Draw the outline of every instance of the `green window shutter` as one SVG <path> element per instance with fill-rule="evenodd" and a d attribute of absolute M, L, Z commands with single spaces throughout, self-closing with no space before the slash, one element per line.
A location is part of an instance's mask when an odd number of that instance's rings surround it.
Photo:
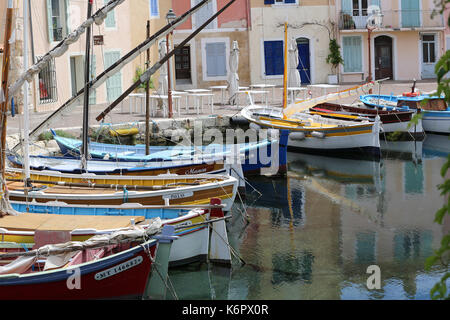
<path fill-rule="evenodd" d="M 353 10 L 352 0 L 342 0 L 342 12 L 346 14 L 352 15 L 352 8 Z"/>
<path fill-rule="evenodd" d="M 118 98 L 122 93 L 122 89 L 121 84 L 122 80 L 121 76 L 121 72 L 117 72 L 117 73 L 107 79 L 106 84 L 107 94 L 107 98 L 108 102 L 112 102 Z M 118 60 L 120 59 L 120 52 L 116 51 L 112 51 L 110 52 L 105 52 L 105 69 L 109 68 L 112 65 Z"/>
<path fill-rule="evenodd" d="M 343 50 L 344 68 L 344 72 L 362 72 L 362 55 L 361 51 L 362 49 L 361 36 L 347 36 L 343 38 Z"/>
<path fill-rule="evenodd" d="M 105 20 L 105 26 L 108 28 L 114 28 L 116 27 L 115 16 L 115 10 L 111 10 L 107 15 L 107 18 Z M 106 0 L 104 1 L 105 5 L 110 1 L 108 0 Z"/>
<path fill-rule="evenodd" d="M 53 42 L 53 35 L 52 16 L 52 5 L 51 0 L 47 0 L 47 15 L 48 33 L 48 39 L 50 43 Z"/>
<path fill-rule="evenodd" d="M 370 0 L 369 2 L 369 6 L 378 6 L 381 10 L 380 0 Z"/>
<path fill-rule="evenodd" d="M 67 31 L 64 37 L 71 33 L 70 25 L 70 7 L 69 0 L 65 0 L 66 18 L 66 29 Z"/>

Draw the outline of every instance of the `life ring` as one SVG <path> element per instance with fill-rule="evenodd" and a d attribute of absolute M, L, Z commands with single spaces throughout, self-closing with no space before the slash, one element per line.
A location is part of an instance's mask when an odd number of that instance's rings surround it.
<path fill-rule="evenodd" d="M 408 97 L 413 97 L 420 96 L 420 92 L 405 92 L 404 91 L 403 96 Z"/>

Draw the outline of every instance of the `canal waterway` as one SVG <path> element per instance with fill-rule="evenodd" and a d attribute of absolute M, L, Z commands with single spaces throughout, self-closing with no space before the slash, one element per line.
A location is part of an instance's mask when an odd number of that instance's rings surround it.
<path fill-rule="evenodd" d="M 263 300 L 364 299 L 430 299 L 429 291 L 446 270 L 437 265 L 432 271 L 425 271 L 424 264 L 427 257 L 440 246 L 440 240 L 450 229 L 449 223 L 440 226 L 434 222 L 435 212 L 443 206 L 444 200 L 437 187 L 443 181 L 440 170 L 450 152 L 450 139 L 446 136 L 429 134 L 423 142 L 382 142 L 382 161 L 343 159 L 295 153 L 288 153 L 289 169 L 287 177 L 281 178 L 258 177 L 249 179 L 245 198 L 242 203 L 238 196 L 232 212 L 233 218 L 228 224 L 230 243 L 234 250 L 234 259 L 232 268 L 196 264 L 170 270 L 169 276 L 178 299 Z M 366 268 L 371 265 L 379 266 L 381 273 L 381 288 L 369 290 L 366 284 L 369 275 Z"/>

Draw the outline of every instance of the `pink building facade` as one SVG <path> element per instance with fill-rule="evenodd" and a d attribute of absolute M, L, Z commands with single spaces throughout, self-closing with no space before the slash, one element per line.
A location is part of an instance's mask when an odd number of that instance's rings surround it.
<path fill-rule="evenodd" d="M 240 85 L 248 85 L 250 81 L 249 58 L 249 45 L 248 32 L 250 24 L 249 0 L 237 0 L 203 30 L 183 48 L 179 48 L 174 59 L 175 70 L 173 71 L 175 80 L 175 88 L 180 90 L 198 87 L 206 88 L 218 85 L 226 85 L 229 72 L 229 57 L 233 42 L 237 41 L 240 53 L 238 73 L 240 80 Z M 186 37 L 209 19 L 215 13 L 227 4 L 228 0 L 213 0 L 200 10 L 191 18 L 174 31 L 173 40 L 174 45 L 181 43 Z M 172 8 L 177 16 L 181 15 L 200 2 L 200 0 L 172 0 Z"/>
<path fill-rule="evenodd" d="M 337 5 L 339 40 L 344 58 L 344 63 L 341 67 L 341 81 L 350 82 L 366 80 L 370 73 L 373 79 L 388 78 L 395 80 L 432 79 L 436 77 L 434 70 L 435 65 L 446 49 L 445 20 L 442 14 L 432 14 L 438 9 L 433 1 L 421 0 L 400 0 L 396 1 L 386 0 L 338 0 Z M 370 9 L 374 6 L 378 7 L 382 15 L 381 25 L 373 30 L 370 39 L 366 25 Z"/>

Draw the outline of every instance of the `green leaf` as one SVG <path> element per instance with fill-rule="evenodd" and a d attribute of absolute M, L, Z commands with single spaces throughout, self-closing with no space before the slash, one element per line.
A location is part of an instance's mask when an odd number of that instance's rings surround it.
<path fill-rule="evenodd" d="M 439 223 L 437 224 L 442 224 L 442 221 L 444 216 L 447 212 L 447 206 L 445 206 L 443 207 L 437 211 L 435 217 L 434 222 Z"/>

